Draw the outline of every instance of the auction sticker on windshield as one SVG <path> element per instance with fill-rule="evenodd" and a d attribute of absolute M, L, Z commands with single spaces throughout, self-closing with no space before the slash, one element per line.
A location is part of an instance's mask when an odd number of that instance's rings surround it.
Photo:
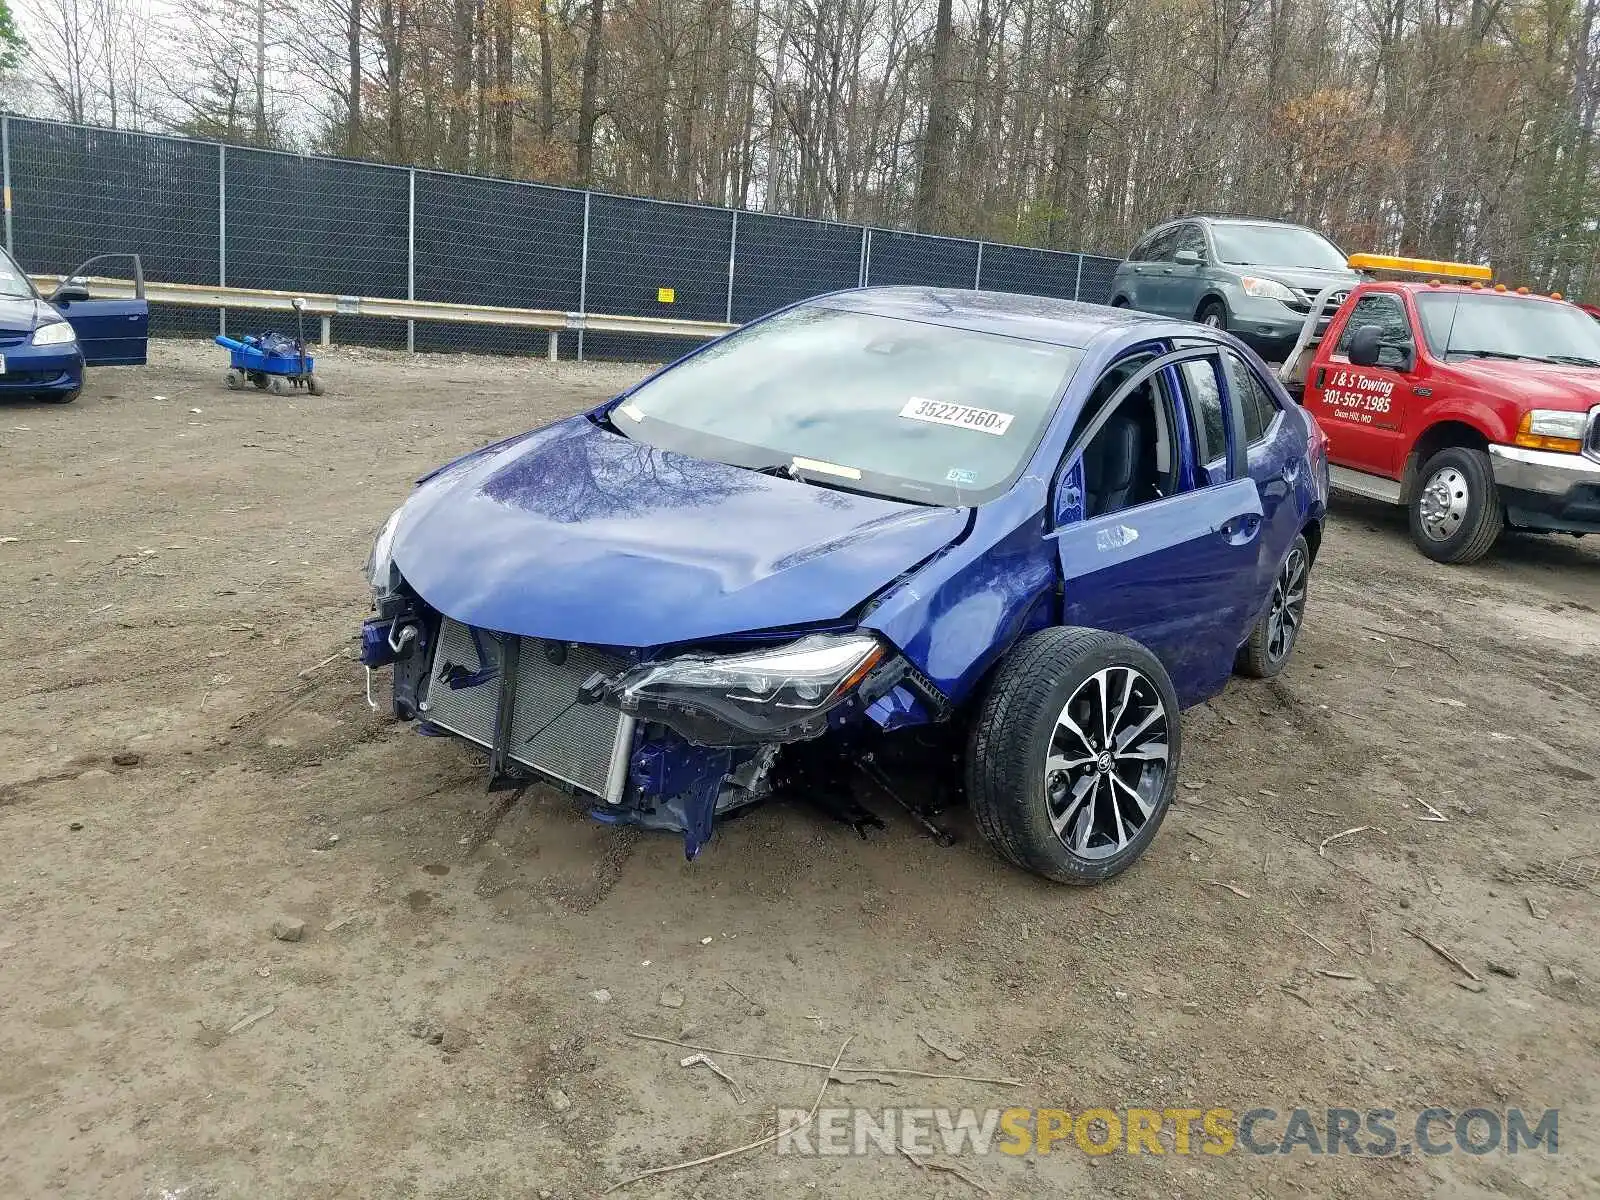
<path fill-rule="evenodd" d="M 1006 432 L 1013 419 L 1013 414 L 913 396 L 899 412 L 902 417 L 974 430 L 998 436 Z"/>

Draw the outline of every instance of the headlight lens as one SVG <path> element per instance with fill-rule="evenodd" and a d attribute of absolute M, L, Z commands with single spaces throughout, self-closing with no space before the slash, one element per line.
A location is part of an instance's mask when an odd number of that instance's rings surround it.
<path fill-rule="evenodd" d="M 397 525 L 402 509 L 397 509 L 387 520 L 376 536 L 364 569 L 366 577 L 374 592 L 381 596 L 393 591 L 394 575 L 391 553 Z"/>
<path fill-rule="evenodd" d="M 1543 410 L 1535 409 L 1523 415 L 1515 440 L 1516 445 L 1537 449 L 1575 453 L 1580 452 L 1588 421 L 1588 413 L 1559 410 Z"/>
<path fill-rule="evenodd" d="M 615 696 L 621 709 L 670 725 L 690 740 L 705 745 L 731 745 L 814 736 L 826 728 L 827 712 L 847 697 L 885 655 L 883 644 L 868 634 L 810 635 L 782 646 L 731 655 L 690 654 L 641 667 L 618 681 Z"/>
<path fill-rule="evenodd" d="M 1246 294 L 1253 297 L 1270 299 L 1291 303 L 1301 299 L 1294 291 L 1284 284 L 1275 280 L 1246 276 L 1241 278 L 1241 284 Z"/>
<path fill-rule="evenodd" d="M 37 327 L 32 336 L 32 345 L 39 346 L 66 345 L 75 342 L 75 334 L 72 325 L 65 321 L 53 321 Z"/>

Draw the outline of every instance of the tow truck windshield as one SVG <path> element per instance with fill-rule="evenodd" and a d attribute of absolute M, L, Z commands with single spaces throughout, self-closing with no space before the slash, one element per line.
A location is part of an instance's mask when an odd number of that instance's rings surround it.
<path fill-rule="evenodd" d="M 1575 366 L 1600 368 L 1600 325 L 1574 306 L 1539 299 L 1514 297 L 1496 293 L 1420 292 L 1415 297 L 1424 335 L 1433 354 L 1439 358 L 1489 358 L 1544 362 Z"/>

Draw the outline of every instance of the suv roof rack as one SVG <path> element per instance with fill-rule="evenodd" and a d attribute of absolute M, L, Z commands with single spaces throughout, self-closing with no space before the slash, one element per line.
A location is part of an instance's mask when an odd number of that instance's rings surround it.
<path fill-rule="evenodd" d="M 1256 222 L 1262 223 L 1294 225 L 1298 223 L 1283 218 L 1223 210 L 1199 210 L 1186 215 L 1192 218 L 1224 219 Z"/>

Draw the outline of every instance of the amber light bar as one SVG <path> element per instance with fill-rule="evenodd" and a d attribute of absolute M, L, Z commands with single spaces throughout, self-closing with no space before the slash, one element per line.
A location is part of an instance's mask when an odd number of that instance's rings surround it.
<path fill-rule="evenodd" d="M 1491 266 L 1368 253 L 1360 253 L 1347 256 L 1349 269 L 1357 271 L 1385 271 L 1489 282 L 1493 274 Z"/>

